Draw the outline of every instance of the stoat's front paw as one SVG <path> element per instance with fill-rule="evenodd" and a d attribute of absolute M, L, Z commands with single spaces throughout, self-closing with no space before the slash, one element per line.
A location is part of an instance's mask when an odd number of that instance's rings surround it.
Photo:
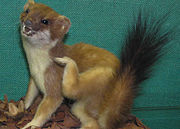
<path fill-rule="evenodd" d="M 38 122 L 34 122 L 32 121 L 26 125 L 22 128 L 20 129 L 26 129 L 30 127 L 31 129 L 35 129 L 41 126 L 36 123 Z"/>
<path fill-rule="evenodd" d="M 70 58 L 65 56 L 66 57 L 60 58 L 56 58 L 53 60 L 59 64 L 64 65 L 65 65 L 69 63 L 74 63 L 73 59 Z"/>

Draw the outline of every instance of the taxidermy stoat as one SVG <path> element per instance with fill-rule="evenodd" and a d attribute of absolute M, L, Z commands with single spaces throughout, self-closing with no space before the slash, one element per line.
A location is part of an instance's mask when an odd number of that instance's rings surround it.
<path fill-rule="evenodd" d="M 28 0 L 24 7 L 24 12 L 20 15 L 21 25 L 21 32 L 23 44 L 29 64 L 30 74 L 31 75 L 28 90 L 25 99 L 25 108 L 28 109 L 39 92 L 42 92 L 44 96 L 32 121 L 26 125 L 23 129 L 30 127 L 41 127 L 45 123 L 61 104 L 63 100 L 63 96 L 76 100 L 76 101 L 72 108 L 72 113 L 79 118 L 82 124 L 80 129 L 114 129 L 117 127 L 121 127 L 127 119 L 140 83 L 148 78 L 149 76 L 151 66 L 155 63 L 159 56 L 160 51 L 163 46 L 169 42 L 168 33 L 170 32 L 160 33 L 163 19 L 153 20 L 147 17 L 144 18 L 140 12 L 134 24 L 129 30 L 126 38 L 124 47 L 122 49 L 120 60 L 113 54 L 103 49 L 83 43 L 79 43 L 71 46 L 63 44 L 62 40 L 64 36 L 68 31 L 71 24 L 68 18 L 59 14 L 49 7 L 43 4 L 36 3 L 32 0 Z"/>

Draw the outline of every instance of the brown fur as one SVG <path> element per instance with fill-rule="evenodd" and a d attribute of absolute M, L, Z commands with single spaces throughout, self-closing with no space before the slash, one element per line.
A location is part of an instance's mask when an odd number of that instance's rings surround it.
<path fill-rule="evenodd" d="M 45 25 L 38 22 L 44 19 L 48 19 L 51 27 L 50 28 L 51 38 L 52 40 L 57 39 L 63 39 L 64 34 L 69 30 L 70 20 L 67 18 L 61 15 L 60 15 L 53 10 L 49 7 L 45 5 L 40 3 L 32 4 L 27 3 L 24 8 L 24 10 L 30 10 L 30 12 L 27 17 L 27 13 L 25 12 L 22 13 L 20 17 L 22 23 L 23 22 L 27 20 L 27 19 L 32 21 L 33 23 L 33 29 L 40 30 L 42 31 L 47 29 L 49 27 Z M 64 28 L 63 30 L 59 28 L 63 28 L 61 27 L 64 26 Z M 35 13 L 34 11 L 35 9 Z M 35 19 L 37 20 L 34 20 Z"/>
<path fill-rule="evenodd" d="M 106 65 L 100 63 L 100 65 L 95 63 L 97 66 L 88 69 L 81 73 L 79 73 L 78 68 L 73 60 L 66 57 L 62 58 L 57 58 L 56 61 L 60 63 L 65 63 L 66 65 L 65 72 L 63 78 L 63 92 L 66 97 L 72 98 L 78 100 L 75 104 L 72 109 L 73 113 L 81 120 L 83 124 L 82 128 L 88 128 L 86 127 L 98 129 L 102 128 L 107 129 L 113 129 L 119 126 L 122 126 L 126 120 L 132 104 L 132 101 L 134 97 L 132 93 L 132 89 L 126 86 L 130 86 L 132 82 L 132 78 L 127 75 L 121 81 L 117 76 L 116 69 L 117 71 L 118 67 L 112 67 L 111 62 L 104 58 Z M 99 127 L 96 127 L 98 123 Z M 92 120 L 89 121 L 90 117 Z M 115 63 L 119 64 L 118 62 Z M 103 55 L 102 56 L 103 59 Z"/>
<path fill-rule="evenodd" d="M 29 0 L 29 1 L 25 6 L 25 11 L 28 9 L 31 11 L 28 14 L 25 12 L 22 13 L 20 18 L 22 23 L 29 19 L 32 23 L 31 27 L 33 30 L 42 31 L 49 29 L 51 36 L 51 41 L 59 40 L 54 46 L 50 43 L 45 47 L 38 48 L 40 51 L 49 53 L 47 59 L 50 63 L 46 62 L 48 66 L 42 66 L 46 68 L 46 69 L 43 75 L 39 75 L 39 73 L 33 73 L 31 79 L 34 83 L 34 88 L 39 90 L 45 94 L 43 100 L 39 106 L 34 118 L 29 124 L 23 128 L 27 128 L 30 126 L 41 126 L 48 120 L 51 115 L 62 102 L 62 94 L 67 97 L 72 99 L 76 99 L 77 101 L 72 108 L 72 112 L 81 120 L 82 124 L 82 129 L 114 129 L 118 125 L 122 126 L 130 110 L 132 103 L 133 97 L 131 88 L 127 87 L 132 84 L 131 83 L 133 79 L 128 75 L 124 77 L 120 80 L 118 73 L 120 66 L 120 61 L 111 53 L 103 49 L 90 45 L 83 43 L 79 43 L 71 46 L 65 45 L 61 42 L 64 36 L 70 27 L 70 23 L 69 19 L 65 17 L 60 15 L 47 6 L 39 3 L 34 3 L 33 0 Z M 37 86 L 38 82 L 34 75 L 43 76 L 44 82 L 43 86 Z M 35 97 L 35 95 L 29 95 L 33 91 L 29 88 L 26 97 L 26 98 Z M 49 21 L 49 25 L 45 25 L 40 22 L 42 19 L 46 19 Z M 53 60 L 55 59 L 57 63 L 62 63 L 66 65 L 64 70 L 62 66 L 56 64 Z M 32 63 L 29 58 L 29 64 L 31 67 Z M 25 50 L 26 51 L 31 48 L 26 47 Z M 39 65 L 41 68 L 41 64 L 34 64 Z M 31 72 L 33 68 L 30 67 Z M 32 85 L 32 83 L 30 83 L 29 87 Z M 26 102 L 31 101 L 27 99 Z M 43 57 L 37 57 L 40 59 Z M 24 44 L 26 43 L 24 40 Z M 44 89 L 45 91 L 41 90 Z"/>

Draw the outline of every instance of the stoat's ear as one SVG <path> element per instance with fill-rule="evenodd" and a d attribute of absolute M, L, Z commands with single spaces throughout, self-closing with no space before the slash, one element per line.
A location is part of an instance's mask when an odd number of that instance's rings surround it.
<path fill-rule="evenodd" d="M 35 3 L 34 0 L 28 0 L 29 5 L 30 4 L 34 4 Z"/>
<path fill-rule="evenodd" d="M 69 31 L 71 24 L 70 20 L 66 17 L 61 15 L 59 15 L 58 20 L 61 25 L 61 31 L 65 34 Z"/>
<path fill-rule="evenodd" d="M 54 18 L 55 21 L 52 22 L 55 24 L 50 24 L 51 28 L 50 26 L 51 36 L 52 40 L 57 39 L 63 39 L 64 35 L 68 32 L 71 25 L 71 24 L 70 20 L 66 17 L 61 15 L 56 15 L 54 16 L 55 20 Z"/>
<path fill-rule="evenodd" d="M 28 0 L 26 4 L 24 6 L 24 10 L 25 10 L 31 5 L 35 4 L 35 1 L 33 0 Z"/>

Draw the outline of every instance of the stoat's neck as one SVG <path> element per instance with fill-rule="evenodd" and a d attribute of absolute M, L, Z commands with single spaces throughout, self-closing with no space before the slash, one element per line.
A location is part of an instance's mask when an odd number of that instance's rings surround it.
<path fill-rule="evenodd" d="M 62 57 L 66 56 L 67 50 L 67 45 L 64 45 L 64 43 L 60 41 L 58 41 L 56 45 L 54 47 L 49 50 L 49 54 L 52 58 L 57 57 Z"/>
<path fill-rule="evenodd" d="M 45 47 L 39 46 L 34 45 L 30 43 L 26 40 L 23 40 L 23 45 L 27 58 L 33 57 L 33 58 L 37 57 L 36 58 L 46 57 L 45 56 L 49 57 L 49 54 L 48 53 L 51 48 L 46 46 Z"/>
<path fill-rule="evenodd" d="M 33 75 L 37 73 L 39 72 L 37 71 L 42 71 L 43 73 L 48 66 L 49 66 L 52 61 L 52 60 L 49 55 L 49 52 L 50 48 L 47 48 L 35 47 L 29 43 L 25 40 L 23 40 L 23 47 L 24 47 L 27 58 L 28 61 L 31 74 Z"/>

